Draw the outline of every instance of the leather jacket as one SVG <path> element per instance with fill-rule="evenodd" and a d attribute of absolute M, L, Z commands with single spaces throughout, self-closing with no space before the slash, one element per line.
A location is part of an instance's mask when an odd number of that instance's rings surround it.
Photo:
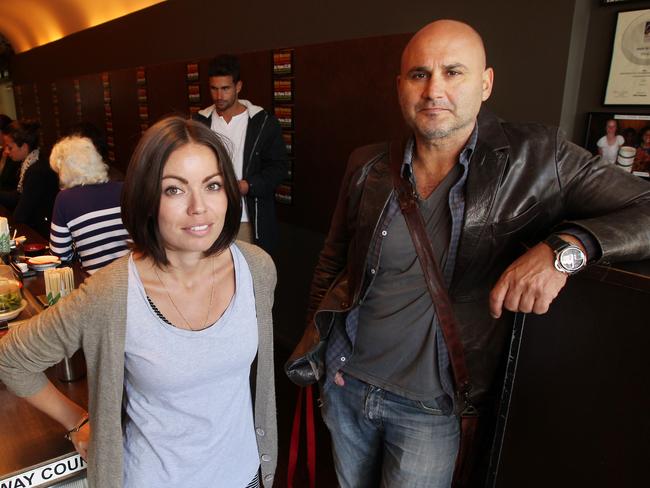
<path fill-rule="evenodd" d="M 577 227 L 591 234 L 599 247 L 599 254 L 591 263 L 650 258 L 650 185 L 566 140 L 557 130 L 537 124 L 513 124 L 503 122 L 484 108 L 478 116 L 478 141 L 470 161 L 465 190 L 465 213 L 454 273 L 449 292 L 457 319 L 472 385 L 471 398 L 476 406 L 483 404 L 492 392 L 497 371 L 504 360 L 513 316 L 506 312 L 501 319 L 493 319 L 489 313 L 489 293 L 502 272 L 525 250 L 523 243 L 536 243 L 563 226 Z M 364 279 L 368 252 L 393 190 L 386 143 L 356 149 L 351 156 L 342 184 L 331 226 L 315 270 L 311 288 L 307 330 L 293 357 L 316 339 L 312 325 L 312 316 L 320 337 L 326 337 L 336 320 L 342 326 L 346 312 L 357 306 L 364 289 Z"/>

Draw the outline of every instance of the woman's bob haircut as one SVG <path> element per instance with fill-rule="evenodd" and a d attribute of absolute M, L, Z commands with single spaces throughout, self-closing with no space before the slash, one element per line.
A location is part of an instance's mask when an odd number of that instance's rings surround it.
<path fill-rule="evenodd" d="M 91 185 L 109 182 L 108 167 L 97 150 L 91 139 L 77 135 L 73 135 L 59 140 L 52 149 L 50 156 L 50 166 L 58 175 L 60 188 L 66 189 L 82 185 Z"/>
<path fill-rule="evenodd" d="M 160 202 L 162 191 L 162 179 L 164 167 L 172 153 L 187 144 L 195 144 L 207 147 L 213 151 L 222 176 L 228 204 L 223 229 L 219 236 L 205 254 L 207 256 L 218 253 L 228 248 L 238 233 L 241 217 L 241 198 L 236 177 L 230 158 L 219 136 L 208 127 L 200 123 L 177 116 L 172 116 L 159 121 L 148 129 L 143 135 L 133 153 L 127 172 L 123 188 L 121 203 L 123 222 L 133 241 L 133 248 L 147 257 L 151 257 L 158 266 L 169 264 L 165 249 L 165 245 L 160 234 L 158 220 Z"/>

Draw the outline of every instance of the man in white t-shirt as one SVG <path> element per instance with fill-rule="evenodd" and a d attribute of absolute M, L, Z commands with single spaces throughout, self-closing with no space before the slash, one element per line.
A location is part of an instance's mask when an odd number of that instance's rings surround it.
<path fill-rule="evenodd" d="M 211 62 L 208 69 L 210 92 L 214 104 L 198 112 L 195 118 L 212 128 L 217 133 L 222 136 L 226 145 L 229 149 L 242 197 L 242 222 L 238 238 L 257 244 L 269 252 L 273 251 L 278 239 L 274 197 L 275 189 L 287 176 L 288 160 L 280 126 L 276 118 L 260 107 L 238 97 L 243 85 L 240 76 L 240 67 L 238 58 L 230 55 L 220 55 Z"/>

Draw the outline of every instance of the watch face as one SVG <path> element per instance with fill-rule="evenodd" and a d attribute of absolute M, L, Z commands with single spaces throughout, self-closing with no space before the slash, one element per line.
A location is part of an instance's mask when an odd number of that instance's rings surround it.
<path fill-rule="evenodd" d="M 565 270 L 569 272 L 573 272 L 578 270 L 585 265 L 585 256 L 583 252 L 578 248 L 574 246 L 570 246 L 560 252 L 558 257 L 559 265 Z"/>

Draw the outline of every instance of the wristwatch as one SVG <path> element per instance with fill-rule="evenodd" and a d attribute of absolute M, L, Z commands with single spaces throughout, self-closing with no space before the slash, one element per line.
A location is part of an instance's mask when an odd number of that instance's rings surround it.
<path fill-rule="evenodd" d="M 554 266 L 558 271 L 569 274 L 574 274 L 587 265 L 587 259 L 585 254 L 579 247 L 568 242 L 553 233 L 543 241 L 551 248 L 555 255 Z"/>

